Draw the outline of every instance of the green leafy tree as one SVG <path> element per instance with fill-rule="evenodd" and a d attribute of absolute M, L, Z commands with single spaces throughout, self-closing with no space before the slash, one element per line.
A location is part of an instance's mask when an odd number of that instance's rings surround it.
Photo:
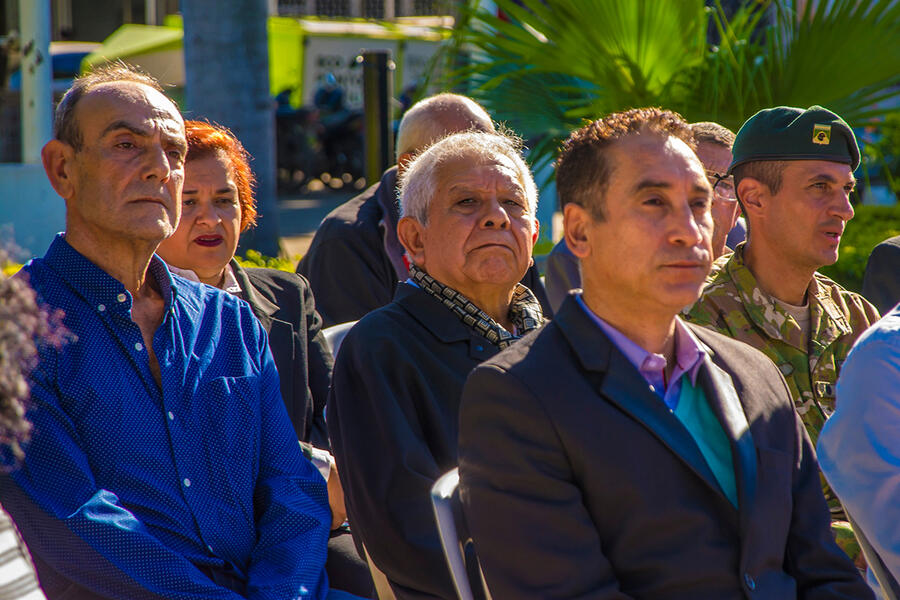
<path fill-rule="evenodd" d="M 585 120 L 635 106 L 658 106 L 678 110 L 688 121 L 714 120 L 735 130 L 758 109 L 779 105 L 807 107 L 817 103 L 839 113 L 854 126 L 870 123 L 886 112 L 875 104 L 895 94 L 900 78 L 900 3 L 895 0 L 761 0 L 744 2 L 729 16 L 720 4 L 708 8 L 702 0 L 494 0 L 507 20 L 475 7 L 464 14 L 455 34 L 454 47 L 467 49 L 472 62 L 454 73 L 451 84 L 465 84 L 470 94 L 532 143 L 535 167 L 554 159 L 559 143 Z"/>
<path fill-rule="evenodd" d="M 896 196 L 900 197 L 900 111 L 886 116 L 884 120 L 878 127 L 879 134 L 877 138 L 867 141 L 863 154 L 863 160 L 868 170 L 879 170 L 887 185 Z"/>

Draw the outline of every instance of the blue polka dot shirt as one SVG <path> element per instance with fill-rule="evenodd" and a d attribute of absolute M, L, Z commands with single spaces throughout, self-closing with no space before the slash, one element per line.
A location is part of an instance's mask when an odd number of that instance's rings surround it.
<path fill-rule="evenodd" d="M 1 480 L 0 499 L 18 525 L 31 551 L 48 598 L 66 592 L 66 598 L 223 598 L 322 599 L 328 594 L 324 566 L 330 519 L 324 480 L 303 456 L 281 399 L 277 374 L 264 332 L 246 303 L 222 291 L 172 275 L 156 255 L 148 268 L 165 299 L 165 316 L 152 341 L 161 372 L 161 389 L 153 378 L 140 330 L 131 318 L 132 298 L 124 286 L 77 252 L 59 235 L 43 259 L 35 259 L 23 268 L 42 302 L 65 313 L 63 324 L 78 338 L 58 348 L 43 347 L 32 391 L 34 432 L 22 466 Z"/>

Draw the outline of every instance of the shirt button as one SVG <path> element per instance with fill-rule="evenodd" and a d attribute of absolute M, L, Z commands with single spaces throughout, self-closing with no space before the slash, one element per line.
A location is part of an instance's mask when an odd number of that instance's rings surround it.
<path fill-rule="evenodd" d="M 214 551 L 211 545 L 207 545 L 207 547 L 208 551 L 212 554 L 214 554 Z"/>
<path fill-rule="evenodd" d="M 96 307 L 99 312 L 103 312 L 106 310 L 106 306 L 104 304 L 100 304 Z"/>
<path fill-rule="evenodd" d="M 124 293 L 121 293 L 117 295 L 117 301 L 121 303 L 126 301 L 127 297 Z"/>
<path fill-rule="evenodd" d="M 744 580 L 747 587 L 750 591 L 754 591 L 756 588 L 756 584 L 754 578 L 748 573 L 744 573 Z"/>
<path fill-rule="evenodd" d="M 142 343 L 138 342 L 134 344 L 134 346 L 137 351 L 142 351 L 143 347 Z"/>
<path fill-rule="evenodd" d="M 170 411 L 167 413 L 169 420 L 174 420 L 174 415 L 172 411 Z"/>
<path fill-rule="evenodd" d="M 652 385 L 650 385 L 649 388 L 650 391 L 655 393 L 656 392 L 656 388 Z"/>
<path fill-rule="evenodd" d="M 183 483 L 185 487 L 189 487 L 191 486 L 191 482 L 189 478 L 184 478 L 183 481 Z"/>

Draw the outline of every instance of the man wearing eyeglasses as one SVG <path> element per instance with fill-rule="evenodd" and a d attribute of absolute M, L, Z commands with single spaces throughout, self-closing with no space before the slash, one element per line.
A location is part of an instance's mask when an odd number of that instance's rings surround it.
<path fill-rule="evenodd" d="M 697 144 L 696 153 L 705 169 L 708 181 L 715 191 L 711 209 L 714 225 L 712 240 L 713 258 L 718 258 L 732 249 L 742 240 L 746 230 L 742 226 L 736 232 L 740 211 L 735 192 L 733 176 L 726 174 L 732 160 L 732 146 L 736 137 L 732 131 L 715 122 L 701 122 L 691 124 L 691 131 Z M 731 240 L 733 233 L 737 233 L 736 241 Z"/>
<path fill-rule="evenodd" d="M 816 270 L 837 261 L 841 234 L 854 213 L 849 198 L 856 182 L 853 172 L 859 164 L 859 151 L 853 131 L 840 116 L 817 105 L 808 109 L 780 107 L 759 111 L 742 126 L 733 145 L 733 160 L 726 174 L 734 177 L 737 195 L 749 222 L 748 238 L 708 280 L 702 296 L 686 315 L 688 320 L 752 345 L 766 354 L 786 377 L 796 408 L 814 444 L 835 407 L 835 385 L 841 367 L 856 338 L 880 316 L 876 308 L 860 295 L 848 291 Z M 858 552 L 842 509 L 830 489 L 824 488 L 832 512 L 833 528 L 840 544 L 854 559 Z"/>

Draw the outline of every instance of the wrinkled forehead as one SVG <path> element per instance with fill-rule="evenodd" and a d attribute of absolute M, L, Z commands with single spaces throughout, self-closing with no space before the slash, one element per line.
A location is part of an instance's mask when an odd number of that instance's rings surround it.
<path fill-rule="evenodd" d="M 683 140 L 675 136 L 653 133 L 633 134 L 618 141 L 612 146 L 613 164 L 614 170 L 618 170 L 627 165 L 633 166 L 639 169 L 652 167 L 657 168 L 670 168 L 674 172 L 695 171 L 704 176 L 703 165 L 694 150 Z"/>
<path fill-rule="evenodd" d="M 88 90 L 75 106 L 75 117 L 83 134 L 100 133 L 111 123 L 122 122 L 141 128 L 158 129 L 167 135 L 184 138 L 184 121 L 173 101 L 157 90 L 138 82 L 123 81 L 103 83 Z"/>
<path fill-rule="evenodd" d="M 474 185 L 489 183 L 484 179 L 510 180 L 511 186 L 520 190 L 524 195 L 525 189 L 524 175 L 520 170 L 520 166 L 511 158 L 502 153 L 496 152 L 490 153 L 474 150 L 458 155 L 449 157 L 436 165 L 438 183 L 446 188 L 466 184 Z"/>
<path fill-rule="evenodd" d="M 686 182 L 692 182 L 697 188 L 708 189 L 709 186 L 703 165 L 689 145 L 677 137 L 656 134 L 640 136 L 633 135 L 616 142 L 612 149 L 611 156 L 612 160 L 609 184 L 609 189 L 617 189 L 629 195 L 651 183 L 666 187 Z"/>
<path fill-rule="evenodd" d="M 705 169 L 724 175 L 727 171 L 732 161 L 732 153 L 730 149 L 723 145 L 715 142 L 703 141 L 698 143 L 696 153 Z"/>

